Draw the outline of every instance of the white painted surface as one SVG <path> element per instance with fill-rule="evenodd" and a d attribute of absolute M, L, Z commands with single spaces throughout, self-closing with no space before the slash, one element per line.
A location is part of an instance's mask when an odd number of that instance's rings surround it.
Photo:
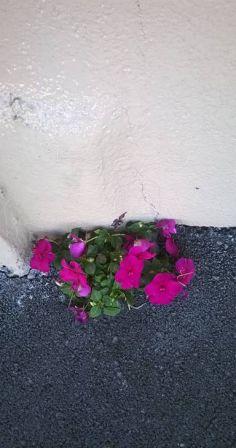
<path fill-rule="evenodd" d="M 1 0 L 0 11 L 1 24 L 0 33 L 1 48 L 0 57 L 0 184 L 22 213 L 30 231 L 36 232 L 65 229 L 75 224 L 88 225 L 109 224 L 120 212 L 127 211 L 129 218 L 152 218 L 154 214 L 152 203 L 161 216 L 174 217 L 182 223 L 193 225 L 231 226 L 236 224 L 235 199 L 235 179 L 236 45 L 236 2 L 232 0 L 102 0 L 23 0 Z"/>
<path fill-rule="evenodd" d="M 24 275 L 29 271 L 29 267 L 26 261 L 30 246 L 30 233 L 24 223 L 23 210 L 15 206 L 14 202 L 10 198 L 6 189 L 0 186 L 0 259 L 0 270 L 2 266 L 6 267 L 11 271 L 18 275 Z"/>

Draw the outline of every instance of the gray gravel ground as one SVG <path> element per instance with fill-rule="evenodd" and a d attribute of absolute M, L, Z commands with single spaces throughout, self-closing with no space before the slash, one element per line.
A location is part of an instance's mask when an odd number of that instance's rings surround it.
<path fill-rule="evenodd" d="M 186 256 L 193 256 L 197 266 L 197 273 L 188 300 L 179 299 L 170 307 L 154 308 L 146 306 L 140 311 L 126 312 L 114 319 L 104 318 L 91 322 L 87 327 L 77 326 L 63 304 L 63 298 L 50 278 L 40 277 L 33 279 L 7 278 L 4 273 L 0 273 L 0 321 L 1 325 L 0 340 L 0 448 L 171 448 L 224 448 L 235 447 L 234 404 L 235 379 L 234 348 L 235 287 L 236 229 L 221 229 L 180 227 L 179 238 Z"/>

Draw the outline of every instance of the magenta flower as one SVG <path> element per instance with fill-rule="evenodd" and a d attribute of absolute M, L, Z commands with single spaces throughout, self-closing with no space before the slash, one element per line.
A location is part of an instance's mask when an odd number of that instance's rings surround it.
<path fill-rule="evenodd" d="M 33 255 L 30 261 L 30 266 L 32 269 L 36 269 L 42 272 L 49 272 L 50 270 L 50 265 L 55 258 L 55 254 L 52 251 L 52 246 L 50 242 L 46 239 L 40 239 L 36 244 L 34 248 L 33 249 Z"/>
<path fill-rule="evenodd" d="M 165 237 L 167 237 L 171 235 L 172 234 L 176 234 L 176 229 L 175 224 L 176 226 L 176 221 L 173 219 L 164 219 L 157 222 L 156 225 L 157 228 L 161 229 L 162 235 Z"/>
<path fill-rule="evenodd" d="M 67 263 L 65 259 L 64 258 L 61 262 L 62 269 L 60 270 L 59 275 L 62 280 L 66 282 L 68 282 L 72 284 L 78 281 L 78 278 L 82 275 L 86 276 L 85 275 L 81 267 L 77 262 L 73 261 Z"/>
<path fill-rule="evenodd" d="M 86 279 L 86 283 L 83 284 L 83 281 L 81 281 L 77 288 L 75 290 L 77 296 L 80 297 L 87 297 L 91 292 L 91 288 L 87 282 L 87 280 Z"/>
<path fill-rule="evenodd" d="M 78 296 L 82 297 L 86 297 L 90 294 L 91 290 L 91 288 L 87 282 L 87 279 L 85 274 L 81 267 L 77 262 L 73 261 L 72 261 L 68 263 L 63 259 L 61 262 L 62 268 L 59 272 L 59 275 L 62 280 L 71 284 L 72 288 L 76 293 Z"/>
<path fill-rule="evenodd" d="M 73 243 L 72 242 L 69 246 L 70 253 L 73 258 L 78 258 L 83 255 L 83 254 L 85 250 L 86 245 L 84 241 L 82 239 L 81 241 Z"/>
<path fill-rule="evenodd" d="M 194 263 L 192 259 L 182 258 L 180 258 L 175 264 L 176 269 L 179 274 L 177 277 L 177 279 L 182 285 L 186 286 L 191 280 L 195 274 L 195 268 Z"/>
<path fill-rule="evenodd" d="M 177 280 L 176 276 L 170 273 L 158 273 L 153 279 L 144 289 L 147 296 L 148 296 L 149 300 L 152 304 L 159 304 L 166 305 L 172 302 L 177 295 L 181 292 L 183 288 L 181 284 Z"/>
<path fill-rule="evenodd" d="M 172 256 L 173 257 L 177 258 L 179 256 L 179 252 L 180 252 L 179 248 L 174 241 L 173 237 L 170 236 L 166 238 L 165 245 L 166 252 Z"/>
<path fill-rule="evenodd" d="M 121 262 L 119 268 L 120 269 L 116 272 L 115 277 L 116 282 L 120 284 L 120 285 L 123 289 L 138 288 L 140 284 L 140 281 L 143 268 L 143 261 L 138 259 L 136 256 L 132 255 L 127 255 Z"/>
<path fill-rule="evenodd" d="M 84 324 L 88 322 L 89 318 L 89 314 L 82 308 L 80 308 L 76 306 L 73 306 L 69 307 L 69 309 L 74 315 L 76 321 L 80 321 L 79 322 Z"/>
<path fill-rule="evenodd" d="M 83 255 L 84 251 L 85 253 L 86 244 L 83 240 L 76 235 L 74 234 L 70 234 L 69 236 L 72 240 L 72 242 L 69 246 L 70 253 L 73 258 L 78 258 Z"/>
<path fill-rule="evenodd" d="M 130 248 L 128 254 L 136 256 L 139 260 L 152 259 L 157 254 L 150 252 L 149 253 L 149 249 L 155 246 L 155 244 L 147 240 L 143 239 L 138 239 L 140 240 L 135 240 L 134 243 L 133 247 Z"/>

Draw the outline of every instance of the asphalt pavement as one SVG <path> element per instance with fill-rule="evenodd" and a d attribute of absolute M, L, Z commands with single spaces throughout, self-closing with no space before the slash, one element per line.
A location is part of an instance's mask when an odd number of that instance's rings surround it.
<path fill-rule="evenodd" d="M 236 447 L 235 434 L 235 331 L 236 229 L 197 228 L 181 226 L 178 238 L 185 256 L 195 259 L 197 272 L 187 299 L 180 298 L 168 307 L 153 307 L 146 305 L 141 310 L 125 311 L 116 318 L 103 318 L 91 321 L 87 326 L 77 325 L 66 308 L 63 297 L 51 278 L 31 275 L 23 278 L 9 278 L 0 271 L 0 448 L 197 448 L 225 448 Z"/>

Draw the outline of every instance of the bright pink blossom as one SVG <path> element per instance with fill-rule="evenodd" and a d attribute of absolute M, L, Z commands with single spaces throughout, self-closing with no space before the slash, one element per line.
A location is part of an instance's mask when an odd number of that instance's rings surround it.
<path fill-rule="evenodd" d="M 144 289 L 147 296 L 148 296 L 149 300 L 152 304 L 161 304 L 166 305 L 172 302 L 177 295 L 181 292 L 183 288 L 181 284 L 177 280 L 176 276 L 170 273 L 158 273 L 153 279 Z"/>
<path fill-rule="evenodd" d="M 128 253 L 129 255 L 133 255 L 137 257 L 140 260 L 152 259 L 156 254 L 149 251 L 149 249 L 153 248 L 155 245 L 155 244 L 147 240 L 143 239 L 139 239 L 134 241 L 133 247 L 131 247 Z"/>
<path fill-rule="evenodd" d="M 180 252 L 179 248 L 176 244 L 174 240 L 171 236 L 170 236 L 166 238 L 165 245 L 166 252 L 172 256 L 173 257 L 177 258 L 179 256 L 179 252 Z"/>
<path fill-rule="evenodd" d="M 51 262 L 55 259 L 55 255 L 52 251 L 52 246 L 50 242 L 46 239 L 40 239 L 36 244 L 34 248 L 33 249 L 33 255 L 30 261 L 30 266 L 32 269 L 36 269 L 43 272 L 49 272 L 50 270 L 50 266 Z"/>
<path fill-rule="evenodd" d="M 84 272 L 81 267 L 77 262 L 73 261 L 72 261 L 68 263 L 63 259 L 61 262 L 62 269 L 59 271 L 59 275 L 62 280 L 71 284 L 72 288 L 76 293 L 77 295 L 81 297 L 85 297 L 89 295 L 91 291 L 91 288 L 87 282 L 86 274 Z"/>
<path fill-rule="evenodd" d="M 175 265 L 176 269 L 179 274 L 177 277 L 177 279 L 181 284 L 186 285 L 189 283 L 195 274 L 195 268 L 194 263 L 192 259 L 182 258 L 180 258 L 176 263 Z"/>
<path fill-rule="evenodd" d="M 78 258 L 83 255 L 83 254 L 85 250 L 86 245 L 84 241 L 82 240 L 78 241 L 80 242 L 71 243 L 69 246 L 70 253 L 73 258 Z"/>
<path fill-rule="evenodd" d="M 69 309 L 74 315 L 76 321 L 80 321 L 79 322 L 84 324 L 88 322 L 89 318 L 89 316 L 87 312 L 82 308 L 80 308 L 76 306 L 71 306 Z"/>
<path fill-rule="evenodd" d="M 70 234 L 69 237 L 70 238 L 72 239 L 72 242 L 69 246 L 70 253 L 73 258 L 78 258 L 83 255 L 84 251 L 85 253 L 86 244 L 83 240 L 76 235 L 74 234 Z"/>
<path fill-rule="evenodd" d="M 120 284 L 123 289 L 138 288 L 140 284 L 140 281 L 143 268 L 143 261 L 138 259 L 136 256 L 132 255 L 127 255 L 121 262 L 118 270 L 115 275 L 115 278 L 116 282 Z"/>
<path fill-rule="evenodd" d="M 76 295 L 79 297 L 87 297 L 91 292 L 91 288 L 87 282 L 87 279 L 85 284 L 84 282 L 84 285 L 82 279 L 81 281 L 77 288 L 75 288 Z"/>
<path fill-rule="evenodd" d="M 176 229 L 175 224 L 176 226 L 176 221 L 173 219 L 165 219 L 161 220 L 156 223 L 156 227 L 161 229 L 162 235 L 165 237 L 167 237 L 171 235 L 172 234 L 176 234 Z"/>

